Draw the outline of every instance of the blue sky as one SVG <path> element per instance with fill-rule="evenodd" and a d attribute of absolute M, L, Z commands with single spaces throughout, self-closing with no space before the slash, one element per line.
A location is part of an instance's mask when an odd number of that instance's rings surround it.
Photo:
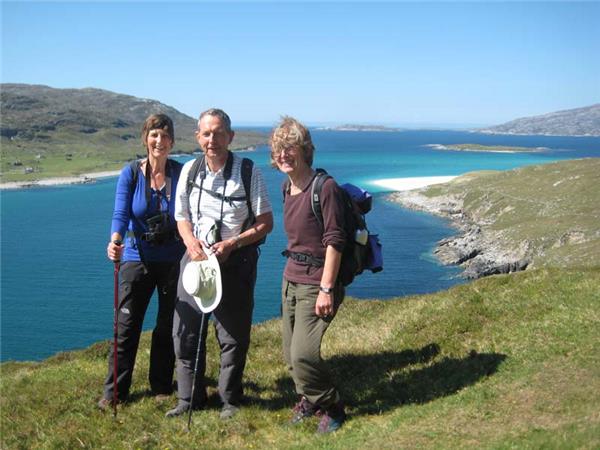
<path fill-rule="evenodd" d="M 140 97 L 156 99 L 192 116 L 213 105 L 227 110 L 236 124 L 273 124 L 281 114 L 290 114 L 310 124 L 373 123 L 408 126 L 466 126 L 496 124 L 520 117 L 600 103 L 600 2 L 409 3 L 403 2 L 365 3 L 209 2 L 2 2 L 2 82 L 43 84 L 59 88 L 95 87 Z"/>

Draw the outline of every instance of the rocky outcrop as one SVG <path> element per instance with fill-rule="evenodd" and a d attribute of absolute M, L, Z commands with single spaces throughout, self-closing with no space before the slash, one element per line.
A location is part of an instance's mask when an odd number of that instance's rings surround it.
<path fill-rule="evenodd" d="M 424 189 L 410 191 L 398 192 L 390 195 L 390 199 L 400 203 L 406 207 L 431 213 L 450 219 L 453 226 L 459 231 L 458 235 L 443 239 L 438 242 L 434 253 L 441 263 L 448 265 L 461 265 L 464 269 L 461 275 L 466 278 L 473 279 L 488 275 L 514 272 L 526 269 L 530 263 L 527 253 L 529 245 L 528 241 L 523 241 L 517 249 L 506 244 L 501 232 L 495 232 L 486 227 L 485 221 L 474 219 L 463 210 L 463 198 L 456 195 L 442 195 L 434 197 L 428 197 L 423 194 Z"/>

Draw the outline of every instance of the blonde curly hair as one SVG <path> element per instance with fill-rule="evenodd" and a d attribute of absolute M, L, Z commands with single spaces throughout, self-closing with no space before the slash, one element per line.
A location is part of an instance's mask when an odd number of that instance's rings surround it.
<path fill-rule="evenodd" d="M 314 153 L 315 148 L 309 131 L 304 125 L 294 118 L 289 116 L 283 116 L 279 124 L 274 129 L 271 135 L 270 141 L 271 151 L 271 166 L 277 168 L 276 159 L 283 150 L 290 147 L 295 147 L 299 149 L 304 160 L 309 166 L 312 166 Z"/>

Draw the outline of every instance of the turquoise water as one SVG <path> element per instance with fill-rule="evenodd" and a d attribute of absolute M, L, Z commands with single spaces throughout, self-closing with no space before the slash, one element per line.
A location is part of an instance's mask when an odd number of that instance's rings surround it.
<path fill-rule="evenodd" d="M 93 184 L 1 192 L 2 233 L 1 260 L 1 360 L 39 360 L 60 351 L 84 347 L 99 340 L 112 338 L 113 271 L 105 253 L 111 220 L 116 177 Z M 426 214 L 408 211 L 385 200 L 385 191 L 371 183 L 380 178 L 451 175 L 482 169 L 507 169 L 561 159 L 600 155 L 600 138 L 579 138 L 491 136 L 460 132 L 420 131 L 386 133 L 366 132 L 335 132 L 314 130 L 313 135 L 317 150 L 314 166 L 325 168 L 340 181 L 359 184 L 375 193 L 374 207 L 368 218 L 370 230 L 380 234 L 384 247 L 384 272 L 360 276 L 349 288 L 349 295 L 360 298 L 386 298 L 441 290 L 461 282 L 456 268 L 440 266 L 430 254 L 437 240 L 452 234 L 451 230 L 443 220 Z M 261 166 L 267 182 L 275 212 L 276 226 L 262 249 L 256 293 L 255 323 L 279 316 L 279 285 L 284 259 L 279 255 L 285 244 L 281 221 L 281 184 L 283 176 L 269 167 L 268 149 L 264 147 L 244 154 Z M 494 154 L 439 151 L 422 146 L 433 143 L 468 143 L 549 147 L 552 151 L 536 154 Z M 144 328 L 151 329 L 156 313 L 155 302 L 151 302 Z"/>

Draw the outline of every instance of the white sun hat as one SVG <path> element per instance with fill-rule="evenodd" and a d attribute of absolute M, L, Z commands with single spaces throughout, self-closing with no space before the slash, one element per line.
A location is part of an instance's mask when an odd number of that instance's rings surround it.
<path fill-rule="evenodd" d="M 191 261 L 186 264 L 182 276 L 182 283 L 185 291 L 194 298 L 198 306 L 203 313 L 208 313 L 213 311 L 219 305 L 222 294 L 222 288 L 221 275 L 219 263 L 215 255 L 210 253 L 207 260 L 197 261 Z"/>

